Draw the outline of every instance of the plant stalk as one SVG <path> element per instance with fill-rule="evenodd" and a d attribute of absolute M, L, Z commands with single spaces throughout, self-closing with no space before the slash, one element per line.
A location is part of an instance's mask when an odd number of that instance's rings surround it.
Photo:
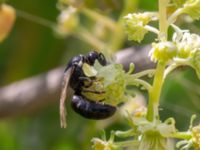
<path fill-rule="evenodd" d="M 163 86 L 164 76 L 165 67 L 166 65 L 160 62 L 157 65 L 157 66 L 154 79 L 153 86 L 150 91 L 149 94 L 149 101 L 147 115 L 147 119 L 150 121 L 154 121 L 155 119 L 159 119 L 159 114 L 158 110 L 160 97 L 162 86 Z"/>
<path fill-rule="evenodd" d="M 191 139 L 191 133 L 189 132 L 175 132 L 177 133 L 173 133 L 173 134 L 169 136 L 172 138 L 183 139 L 187 140 Z"/>
<path fill-rule="evenodd" d="M 164 73 L 166 65 L 166 64 L 167 63 L 158 61 L 154 78 L 153 85 L 150 91 L 149 92 L 149 98 L 147 114 L 147 120 L 151 121 L 152 122 L 159 119 L 159 113 L 158 109 L 159 105 L 160 96 L 164 80 Z M 159 0 L 159 29 L 160 31 L 158 37 L 159 41 L 167 41 L 168 22 L 167 21 L 167 8 L 169 1 L 170 0 Z"/>
<path fill-rule="evenodd" d="M 167 6 L 169 2 L 169 0 L 159 0 L 159 31 L 160 29 L 159 36 L 159 40 L 162 41 L 166 41 L 167 39 L 168 22 L 167 19 Z"/>

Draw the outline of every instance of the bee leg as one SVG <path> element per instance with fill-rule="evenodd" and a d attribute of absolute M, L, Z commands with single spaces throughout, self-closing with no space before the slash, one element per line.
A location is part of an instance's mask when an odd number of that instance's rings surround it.
<path fill-rule="evenodd" d="M 97 77 L 99 78 L 94 77 L 94 80 L 97 81 L 103 81 L 104 78 L 102 77 Z"/>
<path fill-rule="evenodd" d="M 91 93 L 100 94 L 104 94 L 106 92 L 104 91 L 99 91 L 88 89 L 82 89 L 82 92 L 84 92 L 88 93 L 86 92 Z"/>
<path fill-rule="evenodd" d="M 102 99 L 97 102 L 100 102 L 101 103 L 105 101 L 105 99 Z"/>
<path fill-rule="evenodd" d="M 92 85 L 93 81 L 88 77 L 79 77 L 79 80 L 84 81 L 88 82 L 87 83 L 83 82 L 85 83 L 84 87 L 88 88 Z"/>

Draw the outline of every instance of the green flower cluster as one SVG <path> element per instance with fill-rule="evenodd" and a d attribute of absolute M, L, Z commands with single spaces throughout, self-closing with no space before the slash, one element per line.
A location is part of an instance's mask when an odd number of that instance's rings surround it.
<path fill-rule="evenodd" d="M 145 116 L 141 117 L 141 116 L 134 115 L 132 118 L 132 123 L 137 127 L 137 131 L 139 135 L 143 135 L 138 139 L 140 142 L 138 150 L 147 150 L 151 149 L 158 150 L 165 150 L 170 149 L 171 145 L 171 143 L 168 138 L 170 135 L 176 132 L 174 119 L 170 118 L 168 119 L 164 122 L 163 123 L 157 120 L 150 122 L 147 120 Z"/>
<path fill-rule="evenodd" d="M 71 7 L 66 8 L 62 9 L 60 14 L 57 19 L 58 21 L 56 29 L 55 29 L 58 34 L 62 36 L 65 36 L 71 34 L 76 28 L 79 23 L 79 18 L 77 13 L 77 9 L 71 6 Z"/>
<path fill-rule="evenodd" d="M 190 123 L 189 130 L 185 132 L 183 132 L 181 133 L 184 140 L 179 141 L 176 145 L 178 149 L 179 147 L 182 150 L 188 150 L 192 148 L 195 148 L 195 150 L 199 150 L 200 148 L 200 125 L 193 126 L 193 123 L 196 118 L 196 115 L 193 115 L 191 118 Z"/>
<path fill-rule="evenodd" d="M 110 65 L 103 67 L 102 67 L 98 70 L 97 77 L 103 79 L 103 83 L 105 91 L 106 91 L 105 98 L 105 103 L 112 104 L 110 105 L 115 105 L 115 106 L 120 103 L 126 100 L 125 94 L 126 86 L 126 82 L 125 75 L 126 75 L 121 64 L 110 64 Z"/>
<path fill-rule="evenodd" d="M 151 49 L 149 54 L 151 58 L 152 61 L 156 62 L 160 61 L 161 62 L 165 62 L 169 63 L 173 62 L 178 63 L 182 65 L 188 65 L 194 68 L 195 69 L 198 76 L 200 79 L 200 36 L 196 34 L 192 34 L 185 30 L 180 30 L 173 34 L 172 42 L 168 41 L 164 42 L 153 43 L 152 45 L 152 49 Z"/>
<path fill-rule="evenodd" d="M 114 141 L 105 141 L 98 138 L 94 138 L 92 139 L 93 145 L 93 149 L 96 150 L 119 150 L 119 148 L 112 142 Z"/>
<path fill-rule="evenodd" d="M 127 100 L 127 97 L 125 96 L 126 88 L 126 75 L 127 75 L 123 69 L 122 65 L 120 64 L 112 64 L 105 66 L 101 66 L 96 60 L 94 67 L 90 66 L 85 63 L 84 65 L 83 63 L 83 70 L 86 76 L 91 77 L 95 77 L 95 79 L 93 79 L 93 83 L 88 88 L 84 88 L 82 94 L 89 99 L 98 101 L 100 100 L 104 100 L 103 102 L 114 106 L 118 105 L 118 104 Z M 92 91 L 98 91 L 98 93 L 89 92 L 83 92 L 87 90 Z M 86 83 L 89 81 L 85 81 L 85 85 L 89 84 L 91 83 Z M 100 91 L 101 93 L 100 95 L 99 93 Z"/>
<path fill-rule="evenodd" d="M 176 32 L 173 36 L 173 42 L 176 44 L 177 48 L 177 52 L 178 50 L 177 54 L 178 56 L 176 57 L 183 58 L 187 58 L 191 57 L 192 53 L 196 51 L 200 48 L 200 36 L 196 34 L 192 34 L 188 32 L 190 31 L 182 31 L 182 34 L 181 32 L 177 33 Z"/>
<path fill-rule="evenodd" d="M 151 60 L 155 62 L 159 61 L 157 60 L 164 62 L 166 62 L 170 60 L 174 57 L 175 57 L 177 53 L 177 49 L 175 44 L 171 42 L 166 41 L 168 42 L 164 42 L 154 43 L 152 44 L 152 48 L 149 54 L 151 56 Z"/>
<path fill-rule="evenodd" d="M 186 0 L 185 4 L 183 5 L 182 12 L 187 14 L 191 16 L 194 20 L 196 20 L 200 18 L 200 0 Z"/>
<path fill-rule="evenodd" d="M 195 69 L 198 76 L 200 79 L 200 36 L 196 34 L 191 34 L 187 31 L 184 31 L 182 35 L 183 36 L 177 36 L 177 34 L 174 34 L 173 40 L 177 47 L 177 56 L 175 60 L 180 60 L 180 59 L 184 60 L 185 65 L 189 65 Z"/>
<path fill-rule="evenodd" d="M 192 138 L 193 136 L 194 145 L 196 148 L 200 148 L 200 124 L 192 128 L 192 136 L 193 134 Z"/>
<path fill-rule="evenodd" d="M 156 13 L 148 12 L 144 12 L 146 13 L 128 14 L 128 15 L 124 17 L 125 21 L 125 25 L 128 36 L 129 41 L 130 40 L 134 40 L 140 42 L 142 39 L 143 41 L 144 36 L 148 31 L 149 30 L 145 27 L 150 21 L 155 20 L 157 19 L 157 15 Z"/>

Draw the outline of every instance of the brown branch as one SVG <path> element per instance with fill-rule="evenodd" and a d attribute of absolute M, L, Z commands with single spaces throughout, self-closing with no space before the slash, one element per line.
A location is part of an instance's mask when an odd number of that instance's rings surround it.
<path fill-rule="evenodd" d="M 4 87 L 0 88 L 0 117 L 4 117 L 12 115 L 17 115 L 22 113 L 26 113 L 36 109 L 37 108 L 49 103 L 53 101 L 52 100 L 56 101 L 59 97 L 60 85 L 64 68 L 58 68 L 48 72 L 45 74 L 40 75 L 26 79 L 13 83 Z"/>
<path fill-rule="evenodd" d="M 60 92 L 61 82 L 63 74 L 64 68 L 65 67 L 61 67 L 52 70 L 44 74 L 33 77 L 16 82 L 1 88 L 0 89 L 0 118 L 22 114 L 26 114 L 30 112 L 34 111 L 41 107 L 53 102 L 57 102 L 58 103 Z M 121 63 L 124 65 L 125 69 L 128 69 L 130 61 L 134 63 L 136 67 L 136 71 L 142 70 L 144 69 L 151 68 L 155 65 L 149 60 L 148 56 L 148 52 L 149 46 L 144 46 L 146 47 L 136 48 L 128 48 L 121 51 L 116 54 L 116 61 L 117 63 Z"/>
<path fill-rule="evenodd" d="M 135 72 L 139 72 L 139 71 L 155 67 L 155 64 L 151 62 L 148 56 L 149 51 L 151 47 L 148 45 L 146 46 L 136 47 L 132 47 L 124 49 L 125 50 L 119 51 L 116 55 L 116 62 L 119 63 L 123 64 L 124 67 L 127 71 L 129 67 L 129 65 L 131 62 L 135 64 Z"/>

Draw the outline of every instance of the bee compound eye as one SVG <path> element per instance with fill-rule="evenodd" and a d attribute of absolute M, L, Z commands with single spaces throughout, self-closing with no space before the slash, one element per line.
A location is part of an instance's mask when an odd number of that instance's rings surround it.
<path fill-rule="evenodd" d="M 105 56 L 101 53 L 99 53 L 98 59 L 99 63 L 103 66 L 105 66 L 107 63 Z"/>

